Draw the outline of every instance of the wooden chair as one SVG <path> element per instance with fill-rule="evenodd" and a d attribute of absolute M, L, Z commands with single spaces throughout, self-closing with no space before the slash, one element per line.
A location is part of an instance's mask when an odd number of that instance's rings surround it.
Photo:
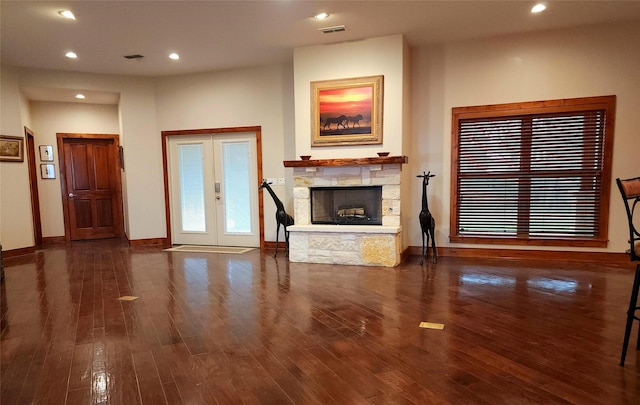
<path fill-rule="evenodd" d="M 633 323 L 634 319 L 640 321 L 640 316 L 635 314 L 640 308 L 637 301 L 640 285 L 640 235 L 639 231 L 640 223 L 640 177 L 630 179 L 622 180 L 618 178 L 616 181 L 624 202 L 628 220 L 630 249 L 625 253 L 629 254 L 632 262 L 637 262 L 635 275 L 628 310 L 620 366 L 624 366 L 625 359 Z M 638 339 L 636 345 L 636 350 L 640 350 L 640 328 L 638 334 Z"/>

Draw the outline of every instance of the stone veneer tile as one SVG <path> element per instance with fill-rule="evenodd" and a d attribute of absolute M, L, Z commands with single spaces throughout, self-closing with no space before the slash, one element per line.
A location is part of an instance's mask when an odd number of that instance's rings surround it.
<path fill-rule="evenodd" d="M 382 202 L 382 212 L 383 216 L 388 215 L 396 216 L 401 214 L 400 207 L 400 201 L 398 200 L 393 200 L 383 199 Z"/>
<path fill-rule="evenodd" d="M 310 249 L 309 252 L 309 256 L 318 257 L 326 257 L 331 258 L 331 257 L 333 253 L 331 250 L 324 250 L 320 249 L 314 250 Z"/>
<path fill-rule="evenodd" d="M 289 244 L 290 242 L 289 259 L 293 262 L 308 262 L 308 234 L 296 233 L 290 233 L 290 237 Z"/>
<path fill-rule="evenodd" d="M 308 199 L 310 198 L 310 194 L 309 187 L 303 187 L 295 186 L 297 187 L 293 187 L 293 198 L 296 199 Z"/>
<path fill-rule="evenodd" d="M 341 234 L 311 234 L 309 237 L 309 249 L 327 250 L 336 251 L 356 251 L 356 244 L 354 240 L 347 240 L 343 239 Z"/>
<path fill-rule="evenodd" d="M 375 236 L 364 236 L 361 240 L 361 254 L 363 262 L 372 265 L 380 265 L 390 267 L 394 266 L 399 263 L 398 256 L 398 252 L 396 252 L 396 240 L 395 235 L 377 235 Z"/>
<path fill-rule="evenodd" d="M 399 174 L 401 170 L 401 165 L 397 164 L 387 164 L 382 166 L 382 170 L 378 171 L 372 171 L 372 177 L 388 176 L 389 175 L 395 174 Z"/>
<path fill-rule="evenodd" d="M 395 185 L 400 184 L 400 175 L 399 173 L 397 174 L 391 174 L 387 176 L 376 177 L 372 177 L 371 180 L 371 185 Z"/>
<path fill-rule="evenodd" d="M 400 185 L 383 185 L 382 190 L 382 199 L 399 200 L 400 200 L 401 196 L 400 189 Z"/>
<path fill-rule="evenodd" d="M 366 186 L 371 184 L 371 172 L 370 167 L 366 166 L 364 166 L 363 168 L 362 166 L 361 177 L 361 184 Z"/>
<path fill-rule="evenodd" d="M 348 177 L 344 176 L 345 177 L 340 177 L 337 181 L 337 185 L 342 186 L 361 186 L 362 184 L 362 178 L 359 176 Z"/>
<path fill-rule="evenodd" d="M 384 226 L 388 226 L 399 227 L 400 225 L 400 216 L 393 216 L 387 215 L 382 217 L 382 225 Z"/>
<path fill-rule="evenodd" d="M 294 181 L 294 185 L 298 187 L 306 186 L 308 187 L 312 185 L 313 183 L 313 178 L 312 176 L 308 176 L 294 175 L 293 179 Z"/>
<path fill-rule="evenodd" d="M 310 254 L 308 259 L 306 262 L 312 263 L 327 264 L 334 264 L 334 261 L 332 256 L 314 256 Z"/>
<path fill-rule="evenodd" d="M 326 186 L 333 186 L 337 184 L 337 181 L 334 179 L 322 177 L 317 177 L 313 179 L 313 186 L 321 186 L 319 187 Z"/>
<path fill-rule="evenodd" d="M 333 256 L 332 256 L 334 264 L 347 265 L 359 265 L 364 264 L 360 257 L 360 255 L 356 252 L 348 252 L 340 251 L 338 252 L 334 252 Z"/>
<path fill-rule="evenodd" d="M 352 177 L 354 176 L 361 177 L 361 166 L 330 166 L 328 167 L 322 167 L 320 176 L 323 177 L 335 178 L 346 177 Z"/>
<path fill-rule="evenodd" d="M 294 220 L 295 224 L 300 225 L 310 225 L 310 199 L 294 199 Z"/>

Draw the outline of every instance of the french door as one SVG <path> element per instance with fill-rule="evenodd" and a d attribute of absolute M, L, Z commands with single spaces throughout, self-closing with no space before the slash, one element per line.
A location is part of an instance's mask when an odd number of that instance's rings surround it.
<path fill-rule="evenodd" d="M 258 205 L 258 194 L 256 152 L 256 137 L 254 133 L 181 136 L 168 137 L 168 147 L 172 240 L 172 244 L 187 244 L 258 247 L 260 243 Z"/>

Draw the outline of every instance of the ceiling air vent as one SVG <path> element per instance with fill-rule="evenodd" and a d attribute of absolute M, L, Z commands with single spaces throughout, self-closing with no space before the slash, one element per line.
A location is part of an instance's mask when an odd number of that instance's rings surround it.
<path fill-rule="evenodd" d="M 317 29 L 320 31 L 326 34 L 329 33 L 341 32 L 346 31 L 346 29 L 345 25 L 338 25 L 340 26 L 335 26 Z"/>
<path fill-rule="evenodd" d="M 137 54 L 133 54 L 129 55 L 125 55 L 124 58 L 127 59 L 131 60 L 134 59 L 140 59 L 144 57 L 143 55 Z"/>

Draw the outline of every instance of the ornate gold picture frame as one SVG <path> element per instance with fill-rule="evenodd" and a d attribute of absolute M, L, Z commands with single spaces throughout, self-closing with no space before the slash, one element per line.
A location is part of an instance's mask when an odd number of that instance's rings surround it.
<path fill-rule="evenodd" d="M 325 81 L 311 81 L 311 147 L 326 146 L 382 144 L 383 80 L 383 75 Z"/>
<path fill-rule="evenodd" d="M 0 135 L 0 161 L 11 162 L 24 162 L 24 138 L 20 137 Z"/>

